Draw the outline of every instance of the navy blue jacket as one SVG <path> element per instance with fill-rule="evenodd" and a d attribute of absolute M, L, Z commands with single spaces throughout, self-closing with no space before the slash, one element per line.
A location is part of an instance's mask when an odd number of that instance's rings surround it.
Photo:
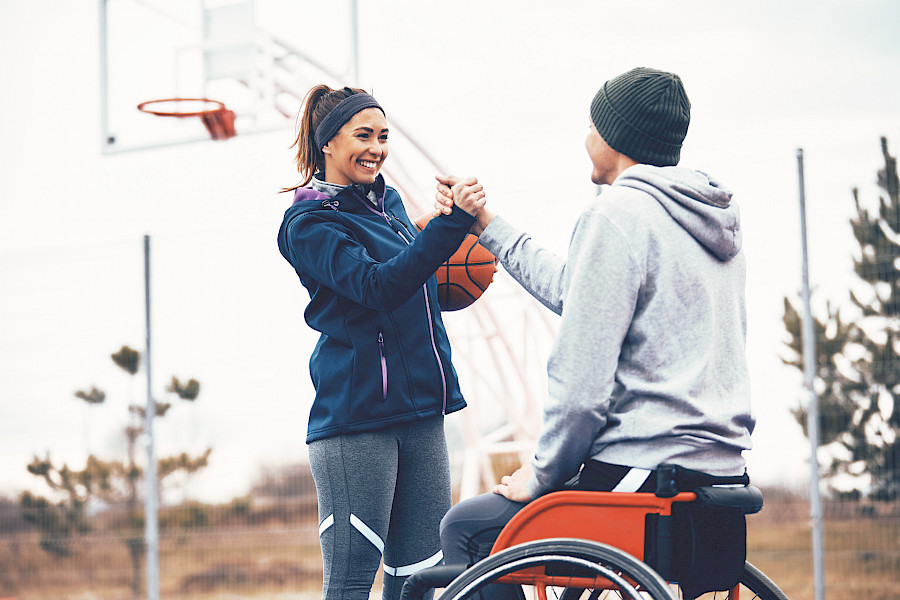
<path fill-rule="evenodd" d="M 286 212 L 277 238 L 281 254 L 290 262 L 311 297 L 303 315 L 309 326 L 321 334 L 310 359 L 310 372 L 316 393 L 310 416 L 306 442 L 342 434 L 373 430 L 400 423 L 456 411 L 466 406 L 451 362 L 450 345 L 441 319 L 434 272 L 460 246 L 475 218 L 460 210 L 432 219 L 420 233 L 411 223 L 398 193 L 379 176 L 374 187 L 378 200 L 377 208 L 363 196 L 361 186 L 347 186 L 333 198 L 310 188 L 297 188 L 293 205 Z"/>

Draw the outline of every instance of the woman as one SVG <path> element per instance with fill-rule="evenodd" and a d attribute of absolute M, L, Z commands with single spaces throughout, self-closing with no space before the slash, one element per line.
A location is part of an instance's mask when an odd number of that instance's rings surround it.
<path fill-rule="evenodd" d="M 359 89 L 317 86 L 307 94 L 300 118 L 296 162 L 304 182 L 294 189 L 294 204 L 287 210 L 278 236 L 279 250 L 292 266 L 311 297 L 304 313 L 308 325 L 321 334 L 309 362 L 315 392 L 306 439 L 319 502 L 320 540 L 324 564 L 324 599 L 367 599 L 383 553 L 385 599 L 398 598 L 406 576 L 440 562 L 439 522 L 451 504 L 449 468 L 442 416 L 465 406 L 450 358 L 450 348 L 439 310 L 434 272 L 460 245 L 484 202 L 484 193 L 474 179 L 456 188 L 458 211 L 434 219 L 420 232 L 411 224 L 397 191 L 387 186 L 379 172 L 388 155 L 388 129 L 384 111 L 373 97 Z"/>

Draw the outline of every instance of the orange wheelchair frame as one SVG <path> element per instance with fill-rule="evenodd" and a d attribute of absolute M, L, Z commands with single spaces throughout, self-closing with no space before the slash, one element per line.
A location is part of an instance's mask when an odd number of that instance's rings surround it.
<path fill-rule="evenodd" d="M 694 492 L 672 492 L 671 498 L 649 493 L 573 491 L 553 492 L 527 504 L 502 529 L 488 557 L 471 566 L 445 565 L 427 569 L 411 576 L 404 587 L 402 598 L 420 598 L 427 589 L 445 588 L 440 600 L 470 597 L 487 584 L 516 584 L 533 587 L 533 596 L 539 600 L 551 597 L 567 600 L 581 597 L 586 592 L 593 598 L 621 595 L 625 597 L 670 600 L 676 598 L 681 589 L 663 578 L 671 573 L 675 545 L 670 524 L 674 504 L 697 502 L 698 494 Z M 744 563 L 739 583 L 725 593 L 728 599 L 788 600 L 782 591 L 750 563 Z M 754 512 L 762 506 L 760 493 L 753 488 L 760 504 L 746 512 Z M 554 596 L 548 596 L 548 589 L 553 589 Z M 698 488 L 700 493 L 711 488 Z"/>
<path fill-rule="evenodd" d="M 501 532 L 491 551 L 491 556 L 503 550 L 526 542 L 556 538 L 569 538 L 595 541 L 615 547 L 646 563 L 646 553 L 654 551 L 646 542 L 645 526 L 648 515 L 670 517 L 673 503 L 694 501 L 697 495 L 692 492 L 682 492 L 671 498 L 662 498 L 649 493 L 589 492 L 583 491 L 562 491 L 548 494 L 528 504 L 511 519 Z M 565 581 L 556 581 L 553 576 L 542 575 L 545 585 L 560 585 L 569 587 L 602 588 L 607 584 L 602 577 L 590 578 L 567 577 Z M 533 571 L 509 575 L 503 580 L 512 583 L 533 583 L 537 574 Z M 659 559 L 669 563 L 672 556 L 664 557 L 656 556 L 655 564 L 659 566 Z"/>

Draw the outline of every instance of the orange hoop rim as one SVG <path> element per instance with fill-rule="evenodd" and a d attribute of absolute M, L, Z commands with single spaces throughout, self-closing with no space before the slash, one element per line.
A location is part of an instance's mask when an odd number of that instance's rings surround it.
<path fill-rule="evenodd" d="M 159 99 L 147 101 L 138 104 L 137 109 L 146 113 L 158 116 L 182 118 L 201 116 L 226 110 L 224 102 L 207 98 L 182 98 L 178 97 L 174 98 Z M 199 111 L 187 112 L 180 112 L 160 111 L 146 108 L 147 106 L 166 102 L 202 102 L 217 105 L 213 108 Z"/>

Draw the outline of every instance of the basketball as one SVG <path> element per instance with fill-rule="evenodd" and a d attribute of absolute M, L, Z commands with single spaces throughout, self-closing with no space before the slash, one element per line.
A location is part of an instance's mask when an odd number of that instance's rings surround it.
<path fill-rule="evenodd" d="M 490 284 L 497 269 L 495 256 L 478 243 L 478 237 L 473 234 L 468 233 L 458 250 L 436 270 L 439 303 L 442 311 L 455 311 L 468 307 L 480 297 Z M 415 220 L 417 227 L 422 230 L 431 218 L 431 213 L 426 213 Z"/>

